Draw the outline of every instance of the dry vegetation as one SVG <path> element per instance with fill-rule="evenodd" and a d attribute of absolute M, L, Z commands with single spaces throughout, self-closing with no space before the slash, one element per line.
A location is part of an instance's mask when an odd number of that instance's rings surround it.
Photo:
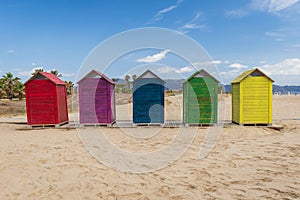
<path fill-rule="evenodd" d="M 1 117 L 7 116 L 5 117 L 10 117 L 22 115 L 26 115 L 26 107 L 25 100 L 19 100 L 15 99 L 11 100 L 5 99 L 1 99 L 0 102 L 0 117 L 3 116 Z"/>

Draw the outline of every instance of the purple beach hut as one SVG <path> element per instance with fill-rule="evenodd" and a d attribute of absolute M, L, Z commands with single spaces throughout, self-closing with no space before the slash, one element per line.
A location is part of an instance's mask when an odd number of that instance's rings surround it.
<path fill-rule="evenodd" d="M 110 79 L 103 74 L 95 70 L 90 71 L 85 77 L 78 81 L 79 97 L 79 104 L 80 124 L 88 124 L 92 125 L 97 124 L 110 124 L 114 123 L 116 119 L 115 96 L 115 83 Z"/>

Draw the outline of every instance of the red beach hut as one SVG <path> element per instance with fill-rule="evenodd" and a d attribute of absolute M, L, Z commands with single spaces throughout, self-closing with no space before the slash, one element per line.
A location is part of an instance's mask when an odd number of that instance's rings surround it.
<path fill-rule="evenodd" d="M 28 125 L 34 126 L 37 125 L 60 125 L 68 122 L 68 112 L 67 103 L 66 86 L 65 82 L 60 79 L 54 75 L 50 73 L 44 72 L 39 72 L 33 76 L 25 83 L 26 101 L 26 105 Z"/>
<path fill-rule="evenodd" d="M 110 124 L 114 123 L 116 119 L 115 98 L 115 83 L 110 79 L 103 74 L 95 70 L 94 69 L 78 82 L 79 94 L 80 124 Z"/>

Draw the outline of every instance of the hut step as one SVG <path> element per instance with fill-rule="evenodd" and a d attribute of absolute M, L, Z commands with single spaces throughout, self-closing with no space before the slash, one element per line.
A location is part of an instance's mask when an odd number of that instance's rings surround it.
<path fill-rule="evenodd" d="M 275 130 L 278 130 L 279 131 L 283 129 L 284 127 L 280 125 L 276 124 L 271 124 L 273 125 L 269 125 L 268 128 Z"/>

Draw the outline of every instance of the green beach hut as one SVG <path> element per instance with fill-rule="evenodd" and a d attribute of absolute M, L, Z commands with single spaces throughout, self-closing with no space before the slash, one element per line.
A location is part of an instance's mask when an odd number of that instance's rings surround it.
<path fill-rule="evenodd" d="M 218 120 L 218 85 L 219 81 L 203 69 L 190 76 L 183 84 L 183 105 L 184 103 L 183 119 L 184 123 L 189 124 L 216 124 Z"/>

